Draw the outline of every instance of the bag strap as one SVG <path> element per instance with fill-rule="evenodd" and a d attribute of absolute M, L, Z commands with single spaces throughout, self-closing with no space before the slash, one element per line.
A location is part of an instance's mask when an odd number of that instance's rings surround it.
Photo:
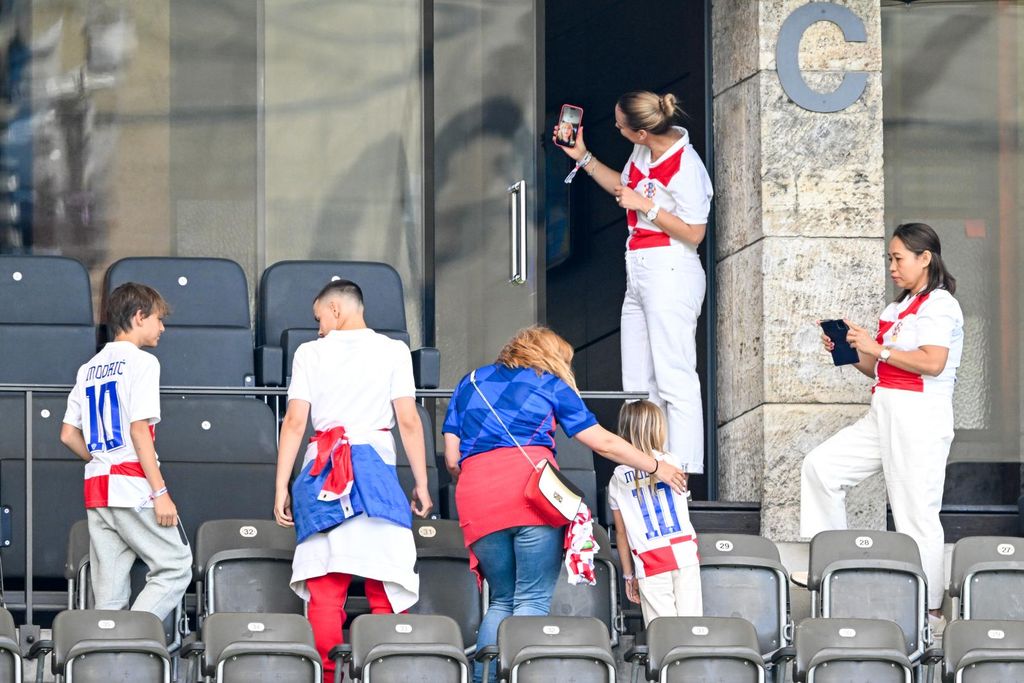
<path fill-rule="evenodd" d="M 475 368 L 470 375 L 470 380 L 476 391 L 507 434 L 522 454 L 534 469 L 540 469 L 548 460 L 542 460 L 536 463 L 532 460 L 518 441 L 505 424 L 497 412 L 477 384 L 475 378 Z"/>

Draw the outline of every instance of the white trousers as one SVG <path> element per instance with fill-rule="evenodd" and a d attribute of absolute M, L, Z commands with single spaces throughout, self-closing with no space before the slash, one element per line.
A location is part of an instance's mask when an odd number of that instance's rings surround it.
<path fill-rule="evenodd" d="M 856 423 L 839 431 L 808 454 L 803 463 L 801 477 L 801 536 L 810 537 L 823 530 L 846 529 L 845 487 L 853 486 L 879 471 L 883 472 L 896 530 L 909 535 L 917 542 L 928 583 L 928 601 L 930 610 L 941 607 L 945 585 L 943 551 L 944 534 L 939 517 L 943 493 L 946 463 L 954 433 L 952 403 L 949 397 L 892 389 L 876 389 L 867 414 Z"/>
<path fill-rule="evenodd" d="M 646 628 L 656 617 L 703 617 L 699 563 L 690 566 L 644 578 L 638 580 L 642 612 Z"/>
<path fill-rule="evenodd" d="M 665 410 L 668 427 L 668 450 L 678 458 L 687 472 L 702 473 L 704 466 L 703 413 L 700 384 L 696 368 L 696 327 L 706 290 L 706 277 L 696 254 L 683 246 L 668 246 L 626 252 L 627 288 L 621 311 L 621 353 L 622 383 L 624 391 L 647 391 L 651 400 Z"/>

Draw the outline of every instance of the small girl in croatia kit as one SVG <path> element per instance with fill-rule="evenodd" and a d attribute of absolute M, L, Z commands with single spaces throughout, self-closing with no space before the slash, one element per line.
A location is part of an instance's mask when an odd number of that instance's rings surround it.
<path fill-rule="evenodd" d="M 696 535 L 689 518 L 687 496 L 676 493 L 654 475 L 621 464 L 615 470 L 608 486 L 608 502 L 613 512 L 617 545 L 625 581 L 628 600 L 641 605 L 645 626 L 659 616 L 702 616 L 702 599 Z M 666 419 L 660 408 L 649 401 L 624 403 L 619 416 L 618 434 L 639 450 L 660 460 L 679 466 L 678 459 L 664 450 L 667 434 Z"/>

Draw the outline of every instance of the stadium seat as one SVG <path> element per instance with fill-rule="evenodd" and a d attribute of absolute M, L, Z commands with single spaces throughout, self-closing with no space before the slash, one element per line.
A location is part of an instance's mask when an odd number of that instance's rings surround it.
<path fill-rule="evenodd" d="M 965 619 L 995 619 L 1024 620 L 1024 540 L 1014 537 L 990 536 L 960 538 L 953 548 L 949 593 L 954 602 L 954 613 Z"/>
<path fill-rule="evenodd" d="M 927 599 L 926 580 L 915 541 L 905 534 L 882 531 L 843 531 L 823 531 L 814 536 L 810 545 L 808 588 L 812 596 L 812 615 L 828 618 L 889 619 L 899 625 L 906 639 L 906 653 L 912 662 L 918 662 L 931 642 L 930 630 L 927 625 Z"/>
<path fill-rule="evenodd" d="M 428 487 L 434 506 L 433 513 L 437 513 L 439 509 L 439 500 L 440 496 L 438 480 L 438 474 L 434 435 L 434 430 L 429 412 L 421 405 L 417 404 L 417 409 L 422 423 L 428 483 Z M 399 430 L 397 426 L 391 430 L 395 441 L 396 451 L 396 470 L 403 489 L 410 498 L 415 484 L 415 479 L 406 454 Z"/>
<path fill-rule="evenodd" d="M 437 615 L 403 614 L 399 615 L 362 615 L 355 619 L 350 630 L 350 643 L 333 649 L 329 655 L 338 663 L 334 679 L 338 683 L 342 680 L 342 662 L 348 661 L 351 679 L 370 683 L 374 681 L 429 681 L 433 683 L 466 683 L 470 673 L 459 626 L 449 617 Z"/>
<path fill-rule="evenodd" d="M 952 621 L 945 629 L 943 635 L 943 654 L 942 683 L 1018 683 L 1024 680 L 1024 622 L 1003 620 L 972 619 Z"/>
<path fill-rule="evenodd" d="M 23 671 L 22 656 L 17 633 L 12 615 L 7 609 L 0 607 L 0 683 L 21 683 Z"/>
<path fill-rule="evenodd" d="M 166 330 L 156 348 L 148 349 L 161 361 L 161 385 L 166 386 L 220 386 L 231 387 L 252 386 L 255 382 L 252 332 L 250 324 L 248 288 L 244 272 L 235 261 L 216 258 L 139 257 L 122 259 L 111 265 L 105 276 L 104 305 L 112 290 L 129 280 L 154 287 L 169 303 L 171 311 L 165 322 Z M 107 329 L 107 339 L 112 339 L 112 332 Z"/>
<path fill-rule="evenodd" d="M 280 527 L 274 521 L 259 519 L 239 520 L 208 520 L 198 527 L 194 552 L 194 570 L 197 587 L 198 623 L 201 627 L 207 617 L 215 613 L 278 613 L 303 614 L 304 602 L 289 588 L 295 544 L 294 529 Z"/>
<path fill-rule="evenodd" d="M 469 570 L 468 551 L 465 546 L 462 532 L 457 521 L 437 519 L 422 520 L 413 518 L 413 530 L 417 551 L 417 569 L 420 579 L 420 600 L 408 610 L 411 614 L 432 615 L 441 615 L 452 618 L 458 625 L 461 641 L 466 644 L 468 653 L 474 649 L 482 616 L 482 602 L 475 575 Z"/>
<path fill-rule="evenodd" d="M 210 614 L 201 628 L 201 640 L 186 645 L 181 656 L 198 659 L 197 670 L 209 680 L 218 683 L 320 683 L 322 675 L 322 662 L 314 644 L 312 629 L 308 621 L 302 615 L 265 613 L 225 613 Z"/>
<path fill-rule="evenodd" d="M 195 538 L 198 527 L 202 522 L 219 519 L 269 519 L 272 515 L 276 461 L 277 422 L 273 410 L 260 400 L 248 398 L 229 398 L 209 396 L 165 396 L 161 397 L 162 420 L 156 427 L 156 445 L 165 478 L 189 538 Z"/>
<path fill-rule="evenodd" d="M 613 683 L 616 679 L 616 670 L 605 624 L 598 619 L 587 617 L 546 617 L 512 616 L 503 620 L 498 628 L 497 646 L 490 646 L 477 653 L 477 659 L 485 662 L 484 679 L 488 676 L 491 659 L 497 658 L 498 680 L 522 683 L 536 683 L 552 681 L 586 681 L 594 683 Z"/>
<path fill-rule="evenodd" d="M 52 256 L 0 256 L 0 349 L 4 350 L 0 362 L 0 383 L 25 384 L 73 384 L 79 367 L 96 352 L 96 339 L 89 275 L 84 266 L 74 259 Z"/>
<path fill-rule="evenodd" d="M 643 661 L 647 680 L 665 683 L 688 683 L 692 681 L 720 681 L 732 683 L 764 683 L 765 671 L 756 633 L 749 622 L 740 618 L 716 617 L 661 617 L 653 620 L 647 629 L 647 645 L 635 647 L 626 654 L 627 661 Z"/>
<path fill-rule="evenodd" d="M 94 609 L 95 605 L 90 572 L 90 540 L 87 520 L 80 520 L 73 525 L 68 537 L 65 577 L 68 581 L 68 609 Z M 183 605 L 179 604 L 173 613 L 163 620 L 165 642 L 170 652 L 174 652 L 180 647 L 183 636 L 188 633 L 187 623 L 184 618 Z M 144 586 L 148 569 L 141 560 L 136 560 L 130 574 L 131 590 L 129 605 L 133 602 Z"/>
<path fill-rule="evenodd" d="M 781 562 L 779 551 L 773 542 L 760 536 L 740 534 L 702 534 L 698 538 L 703 605 L 703 616 L 708 617 L 738 617 L 749 621 L 757 632 L 758 649 L 767 664 L 779 664 L 772 660 L 778 652 L 791 644 L 793 626 L 789 613 L 789 578 Z M 781 680 L 783 665 L 773 666 L 776 680 Z"/>
<path fill-rule="evenodd" d="M 109 683 L 113 681 L 148 683 L 155 681 L 169 683 L 171 676 L 171 662 L 164 642 L 163 629 L 159 619 L 150 612 L 98 610 L 76 610 L 59 612 L 53 622 L 53 639 L 34 642 L 27 656 L 33 660 L 50 653 L 51 669 L 58 683 Z"/>
<path fill-rule="evenodd" d="M 313 299 L 326 284 L 336 279 L 348 279 L 359 285 L 364 295 L 366 321 L 368 326 L 381 333 L 410 344 L 406 321 L 403 287 L 399 274 L 389 265 L 381 263 L 340 261 L 281 261 L 264 270 L 259 288 L 256 334 L 256 361 L 258 380 L 263 386 L 286 386 L 290 377 L 292 356 L 300 344 L 316 338 L 317 329 L 312 313 Z M 436 349 L 424 348 L 413 352 L 413 363 L 417 386 L 423 388 L 437 388 L 440 378 L 439 354 Z"/>
<path fill-rule="evenodd" d="M 803 620 L 796 628 L 795 636 L 796 654 L 793 679 L 796 683 L 912 683 L 912 665 L 904 650 L 905 637 L 899 626 L 891 621 L 879 619 L 812 618 Z"/>
<path fill-rule="evenodd" d="M 32 408 L 33 510 L 26 509 L 25 398 L 16 394 L 0 394 L 0 422 L 5 426 L 0 432 L 0 502 L 11 509 L 10 545 L 2 548 L 5 579 L 23 579 L 25 575 L 25 532 L 24 521 L 30 513 L 33 517 L 33 572 L 37 582 L 51 580 L 58 586 L 64 581 L 65 542 L 74 522 L 84 517 L 83 478 L 83 463 L 62 444 L 59 437 L 67 402 L 65 394 L 34 394 Z"/>
<path fill-rule="evenodd" d="M 607 635 L 613 646 L 618 645 L 619 631 L 615 627 L 619 595 L 619 581 L 616 560 L 607 531 L 595 522 L 594 527 L 594 539 L 600 547 L 594 559 L 596 584 L 594 586 L 569 584 L 567 570 L 563 563 L 552 599 L 549 613 L 553 616 L 574 617 L 591 617 L 599 619 L 606 626 Z"/>

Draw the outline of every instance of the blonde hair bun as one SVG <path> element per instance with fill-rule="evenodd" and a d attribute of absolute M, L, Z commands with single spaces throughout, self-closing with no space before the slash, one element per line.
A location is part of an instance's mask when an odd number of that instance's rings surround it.
<path fill-rule="evenodd" d="M 661 109 L 665 116 L 670 118 L 674 117 L 676 113 L 677 99 L 675 95 L 671 93 L 666 93 L 660 97 L 660 103 Z"/>

